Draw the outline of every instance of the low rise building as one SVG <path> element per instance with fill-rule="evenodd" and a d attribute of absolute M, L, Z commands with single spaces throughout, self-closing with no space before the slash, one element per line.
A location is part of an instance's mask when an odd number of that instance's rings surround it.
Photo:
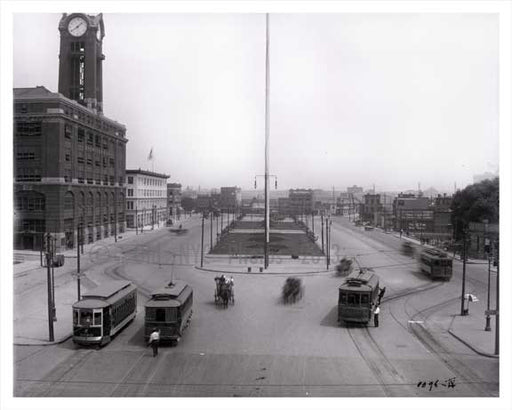
<path fill-rule="evenodd" d="M 178 183 L 167 183 L 167 205 L 169 213 L 168 215 L 169 219 L 175 220 L 180 218 L 181 212 L 181 197 L 182 199 L 181 190 L 182 186 Z"/>
<path fill-rule="evenodd" d="M 126 186 L 126 219 L 128 228 L 142 228 L 149 225 L 153 227 L 165 222 L 168 216 L 167 199 L 167 179 L 171 176 L 150 171 L 138 169 L 126 170 L 127 183 Z"/>

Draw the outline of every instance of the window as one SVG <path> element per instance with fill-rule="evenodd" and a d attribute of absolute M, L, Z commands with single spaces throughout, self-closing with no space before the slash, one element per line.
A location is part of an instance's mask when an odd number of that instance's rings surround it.
<path fill-rule="evenodd" d="M 65 128 L 64 132 L 65 138 L 69 139 L 71 138 L 72 130 L 72 126 L 69 124 L 65 124 Z"/>
<path fill-rule="evenodd" d="M 16 132 L 17 136 L 40 136 L 41 134 L 41 122 L 20 122 L 16 124 Z"/>
<path fill-rule="evenodd" d="M 87 165 L 92 165 L 92 158 L 87 158 Z"/>
<path fill-rule="evenodd" d="M 101 322 L 101 312 L 95 312 L 94 315 L 94 325 L 99 325 L 103 324 Z"/>
<path fill-rule="evenodd" d="M 131 196 L 129 197 L 133 196 L 133 189 L 128 189 L 127 192 L 128 190 L 127 196 Z"/>
<path fill-rule="evenodd" d="M 88 132 L 87 135 L 87 145 L 88 145 L 92 146 L 93 144 L 93 137 L 92 133 Z"/>
<path fill-rule="evenodd" d="M 80 128 L 78 128 L 78 135 L 77 133 L 78 138 L 78 142 L 83 143 L 84 137 L 85 137 L 85 133 L 84 129 Z"/>
<path fill-rule="evenodd" d="M 20 160 L 34 160 L 35 158 L 35 153 L 33 152 L 18 152 L 17 155 L 17 159 Z"/>
<path fill-rule="evenodd" d="M 70 159 L 70 154 L 68 153 L 65 154 L 65 159 L 66 161 L 70 161 L 71 157 Z"/>
<path fill-rule="evenodd" d="M 83 164 L 84 162 L 84 157 L 80 156 L 77 157 L 77 161 L 79 164 Z"/>
<path fill-rule="evenodd" d="M 127 178 L 128 184 L 133 184 L 133 177 L 129 176 Z"/>

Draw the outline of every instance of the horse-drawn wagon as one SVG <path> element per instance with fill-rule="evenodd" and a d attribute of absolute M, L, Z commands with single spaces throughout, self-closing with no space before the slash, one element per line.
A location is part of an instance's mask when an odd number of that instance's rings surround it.
<path fill-rule="evenodd" d="M 227 307 L 229 303 L 234 304 L 234 282 L 233 278 L 227 278 L 223 275 L 219 277 L 215 277 L 215 281 L 216 285 L 214 297 L 215 303 L 216 304 L 222 303 L 223 307 Z"/>

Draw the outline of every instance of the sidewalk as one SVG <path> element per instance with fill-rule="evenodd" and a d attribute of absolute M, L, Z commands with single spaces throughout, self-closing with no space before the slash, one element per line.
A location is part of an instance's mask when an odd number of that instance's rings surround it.
<path fill-rule="evenodd" d="M 62 343 L 72 337 L 72 306 L 77 300 L 78 287 L 76 277 L 71 274 L 76 273 L 77 261 L 77 249 L 73 249 L 60 252 L 66 256 L 64 266 L 54 268 L 55 305 L 57 320 L 53 322 L 54 334 L 54 342 L 49 342 L 48 301 L 47 278 L 47 267 L 40 267 L 40 251 L 14 251 L 14 261 L 24 261 L 13 265 L 13 292 L 14 296 L 13 321 L 13 337 L 15 345 L 46 345 Z M 84 253 L 80 255 L 81 272 L 87 271 L 87 276 L 81 277 L 81 293 L 93 288 L 101 281 L 94 279 L 102 276 L 104 265 L 96 266 L 91 262 L 91 250 L 98 246 L 108 246 L 116 243 L 114 236 L 88 244 L 84 244 Z M 135 230 L 130 230 L 118 236 L 118 242 L 127 243 L 167 228 L 164 224 L 153 230 L 145 228 L 143 233 L 136 234 Z M 195 217 L 182 220 L 184 227 Z"/>

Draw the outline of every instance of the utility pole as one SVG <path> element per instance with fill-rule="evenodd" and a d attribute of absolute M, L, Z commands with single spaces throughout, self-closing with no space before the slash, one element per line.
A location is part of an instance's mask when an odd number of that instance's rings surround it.
<path fill-rule="evenodd" d="M 266 17 L 266 62 L 265 69 L 266 67 L 265 86 L 265 227 L 264 250 L 264 268 L 266 269 L 269 264 L 268 252 L 269 242 L 269 233 L 270 227 L 269 216 L 270 212 L 269 207 L 269 185 L 268 187 L 269 179 L 269 135 L 270 131 L 269 110 L 270 98 L 269 94 L 270 84 L 270 74 L 269 51 L 269 15 L 267 12 Z"/>
<path fill-rule="evenodd" d="M 138 235 L 138 210 L 136 205 L 135 212 L 135 223 L 136 231 L 136 235 Z"/>
<path fill-rule="evenodd" d="M 202 222 L 201 239 L 201 267 L 203 267 L 204 251 L 204 211 L 202 214 Z"/>
<path fill-rule="evenodd" d="M 81 299 L 81 293 L 80 274 L 80 253 L 79 248 L 80 250 L 80 243 L 81 235 L 80 233 L 81 229 L 81 225 L 80 223 L 77 227 L 77 296 L 78 296 L 77 300 L 80 301 Z"/>
<path fill-rule="evenodd" d="M 314 217 L 314 212 L 313 209 L 311 214 L 312 224 L 312 231 L 314 237 L 315 232 Z"/>
<path fill-rule="evenodd" d="M 49 335 L 49 341 L 52 342 L 54 341 L 53 315 L 52 291 L 51 274 L 51 266 L 53 263 L 53 259 L 51 253 L 51 237 L 49 233 L 47 233 L 46 250 L 47 275 L 48 307 L 48 313 Z"/>
<path fill-rule="evenodd" d="M 213 249 L 213 211 L 210 211 L 210 253 Z"/>
<path fill-rule="evenodd" d="M 324 248 L 324 218 L 323 211 L 321 211 L 321 239 L 322 249 L 322 253 L 325 253 Z"/>

